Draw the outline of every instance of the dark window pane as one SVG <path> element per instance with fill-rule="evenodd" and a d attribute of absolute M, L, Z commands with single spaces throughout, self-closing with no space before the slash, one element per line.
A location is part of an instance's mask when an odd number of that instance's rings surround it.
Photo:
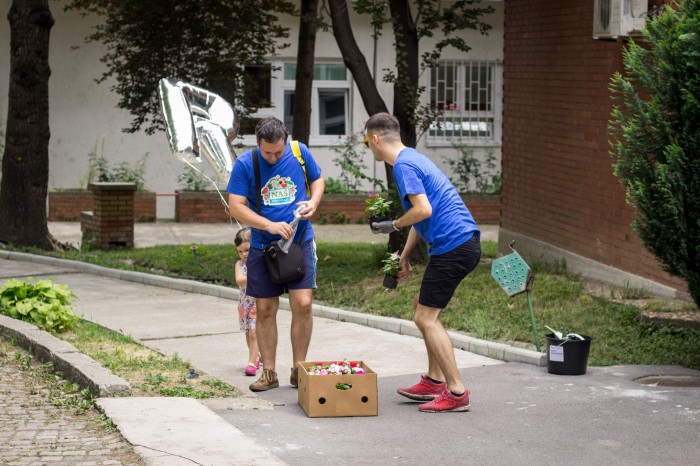
<path fill-rule="evenodd" d="M 246 97 L 253 106 L 259 108 L 266 108 L 271 107 L 271 65 L 247 65 L 245 68 L 245 81 Z"/>
<path fill-rule="evenodd" d="M 294 91 L 286 90 L 284 93 L 284 122 L 287 129 L 290 134 L 293 134 L 293 125 L 294 103 Z"/>
<path fill-rule="evenodd" d="M 346 91 L 342 90 L 319 90 L 319 131 L 321 135 L 342 135 L 346 134 Z"/>

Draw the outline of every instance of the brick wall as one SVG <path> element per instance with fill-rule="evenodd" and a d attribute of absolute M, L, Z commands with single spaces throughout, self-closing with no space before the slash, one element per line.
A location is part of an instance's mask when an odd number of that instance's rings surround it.
<path fill-rule="evenodd" d="M 209 223 L 230 222 L 230 216 L 227 211 L 227 207 L 222 198 L 228 202 L 228 193 L 209 192 L 177 191 L 175 201 L 175 221 L 183 223 Z"/>
<path fill-rule="evenodd" d="M 635 211 L 626 203 L 624 190 L 612 172 L 607 130 L 612 103 L 608 89 L 612 73 L 622 69 L 621 42 L 592 40 L 593 1 L 565 0 L 509 0 L 505 5 L 504 102 L 501 227 L 542 241 L 591 259 L 676 288 L 685 288 L 681 281 L 666 274 L 653 256 L 645 250 L 630 226 Z M 507 244 L 508 238 L 501 238 L 501 244 Z"/>
<path fill-rule="evenodd" d="M 80 221 L 82 211 L 93 211 L 93 194 L 90 190 L 71 189 L 73 190 L 51 191 L 48 195 L 48 221 Z M 154 222 L 156 219 L 156 193 L 149 191 L 136 191 L 134 195 L 134 215 L 135 221 L 142 222 Z"/>
<path fill-rule="evenodd" d="M 87 243 L 91 242 L 101 249 L 130 248 L 134 247 L 134 197 L 135 187 L 134 183 L 91 183 L 90 187 L 93 194 L 93 212 L 81 212 L 81 220 L 82 242 Z"/>
<path fill-rule="evenodd" d="M 176 199 L 176 221 L 183 223 L 206 223 L 229 222 L 229 216 L 222 203 L 221 198 L 217 192 L 202 192 L 178 191 Z M 367 194 L 325 194 L 315 214 L 312 218 L 312 222 L 337 223 L 362 223 L 367 221 L 366 204 Z M 463 195 L 462 197 L 478 224 L 498 224 L 500 212 L 500 197 L 496 195 L 479 196 L 471 195 Z"/>

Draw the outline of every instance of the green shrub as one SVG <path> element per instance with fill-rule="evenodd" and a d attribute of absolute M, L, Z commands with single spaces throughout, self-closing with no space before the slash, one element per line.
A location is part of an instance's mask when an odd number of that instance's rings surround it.
<path fill-rule="evenodd" d="M 38 280 L 31 284 L 32 278 L 22 281 L 15 279 L 11 279 L 5 282 L 0 290 L 0 313 L 10 317 L 31 323 L 44 330 L 51 332 L 62 332 L 70 329 L 79 318 L 73 313 L 71 299 L 76 297 L 66 285 L 54 284 L 52 279 Z"/>
<path fill-rule="evenodd" d="M 200 192 L 206 190 L 206 186 L 208 182 L 203 174 L 197 170 L 190 166 L 186 166 L 182 174 L 179 174 L 178 181 L 184 185 L 185 190 L 190 191 Z"/>
<path fill-rule="evenodd" d="M 149 153 L 144 154 L 140 160 L 132 167 L 126 162 L 122 162 L 114 167 L 110 167 L 108 162 L 104 155 L 104 137 L 103 139 L 99 154 L 97 141 L 95 147 L 88 155 L 88 173 L 86 177 L 87 183 L 94 182 L 135 182 L 137 190 L 143 190 L 145 186 L 145 177 L 146 163 Z"/>
<path fill-rule="evenodd" d="M 445 161 L 456 178 L 449 177 L 451 181 L 459 193 L 480 194 L 496 194 L 500 193 L 501 187 L 501 176 L 496 162 L 496 158 L 491 148 L 486 155 L 486 159 L 482 162 L 475 157 L 471 148 L 457 144 L 452 145 L 459 153 L 457 158 L 444 157 Z"/>
<path fill-rule="evenodd" d="M 661 15 L 649 18 L 644 32 L 644 46 L 629 42 L 623 51 L 625 74 L 615 73 L 611 81 L 611 89 L 616 100 L 610 123 L 611 145 L 614 172 L 625 189 L 628 203 L 636 208 L 636 217 L 632 226 L 646 247 L 663 265 L 666 271 L 685 280 L 693 300 L 700 306 L 700 180 L 700 48 L 700 0 L 686 0 L 678 4 L 679 8 L 666 8 Z"/>

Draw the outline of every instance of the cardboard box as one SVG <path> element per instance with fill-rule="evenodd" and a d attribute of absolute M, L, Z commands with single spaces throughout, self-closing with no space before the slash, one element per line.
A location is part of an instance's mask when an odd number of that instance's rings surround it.
<path fill-rule="evenodd" d="M 311 362 L 298 362 L 299 373 L 298 382 L 298 401 L 308 417 L 378 416 L 378 408 L 377 374 L 361 361 L 354 361 L 363 368 L 365 374 L 321 375 L 310 375 L 307 370 L 312 366 L 316 365 L 317 361 Z M 337 383 L 351 385 L 351 388 L 343 390 L 336 387 Z"/>

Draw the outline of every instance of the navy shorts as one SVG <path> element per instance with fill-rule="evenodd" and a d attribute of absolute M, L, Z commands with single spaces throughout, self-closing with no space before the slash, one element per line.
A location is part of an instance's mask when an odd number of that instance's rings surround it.
<path fill-rule="evenodd" d="M 267 298 L 278 297 L 292 289 L 316 289 L 316 265 L 317 261 L 315 241 L 312 239 L 302 244 L 302 251 L 304 259 L 306 273 L 304 277 L 298 281 L 285 284 L 275 284 L 271 282 L 263 254 L 263 250 L 251 247 L 249 251 L 247 262 L 247 288 L 246 293 L 250 296 L 257 298 Z"/>
<path fill-rule="evenodd" d="M 447 306 L 459 284 L 478 264 L 481 256 L 480 240 L 478 234 L 474 234 L 471 238 L 460 246 L 446 253 L 430 257 L 422 281 L 418 301 L 421 305 L 432 308 L 443 309 Z"/>

